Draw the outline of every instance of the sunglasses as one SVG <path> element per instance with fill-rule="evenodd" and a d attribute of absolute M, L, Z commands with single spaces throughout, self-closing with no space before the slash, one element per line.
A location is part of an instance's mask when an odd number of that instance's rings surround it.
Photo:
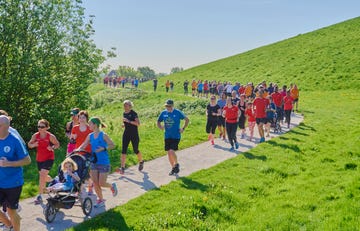
<path fill-rule="evenodd" d="M 37 127 L 42 129 L 45 128 L 46 128 L 46 126 L 38 125 Z"/>

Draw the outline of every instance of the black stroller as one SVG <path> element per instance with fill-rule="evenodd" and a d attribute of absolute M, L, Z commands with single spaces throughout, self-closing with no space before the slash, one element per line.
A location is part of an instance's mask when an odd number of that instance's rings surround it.
<path fill-rule="evenodd" d="M 47 198 L 47 203 L 44 209 L 44 214 L 47 222 L 49 223 L 53 222 L 59 209 L 70 209 L 74 206 L 77 201 L 79 201 L 82 208 L 83 213 L 87 216 L 91 214 L 93 205 L 91 198 L 87 196 L 84 198 L 82 198 L 81 188 L 82 190 L 82 184 L 84 184 L 85 180 L 89 178 L 89 172 L 90 160 L 84 156 L 89 156 L 88 154 L 82 155 L 77 151 L 72 153 L 68 156 L 78 165 L 77 173 L 80 178 L 80 181 L 76 182 L 73 188 L 69 191 L 61 191 L 54 194 L 49 192 L 49 198 Z M 64 181 L 63 173 L 59 165 L 58 177 L 60 182 Z"/>

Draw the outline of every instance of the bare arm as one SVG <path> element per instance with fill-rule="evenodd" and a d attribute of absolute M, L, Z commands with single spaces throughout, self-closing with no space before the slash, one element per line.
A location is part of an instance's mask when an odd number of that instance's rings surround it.
<path fill-rule="evenodd" d="M 80 177 L 76 174 L 72 172 L 70 172 L 69 175 L 74 179 L 77 181 L 80 181 Z"/>
<path fill-rule="evenodd" d="M 162 130 L 164 130 L 164 126 L 162 125 L 160 121 L 157 121 L 157 127 Z"/>
<path fill-rule="evenodd" d="M 34 134 L 31 138 L 31 139 L 28 143 L 28 147 L 30 148 L 34 148 L 38 146 L 38 143 L 36 141 L 36 134 Z"/>
<path fill-rule="evenodd" d="M 50 142 L 53 144 L 51 148 L 54 149 L 56 149 L 60 147 L 60 144 L 56 137 L 52 134 L 50 136 Z"/>
<path fill-rule="evenodd" d="M 180 132 L 183 132 L 188 125 L 189 124 L 189 120 L 188 117 L 186 117 L 184 118 L 185 122 L 184 126 L 180 129 Z"/>
<path fill-rule="evenodd" d="M 0 167 L 18 167 L 30 164 L 31 163 L 31 159 L 29 155 L 27 155 L 27 156 L 20 160 L 14 161 L 8 161 L 4 156 L 0 161 Z"/>

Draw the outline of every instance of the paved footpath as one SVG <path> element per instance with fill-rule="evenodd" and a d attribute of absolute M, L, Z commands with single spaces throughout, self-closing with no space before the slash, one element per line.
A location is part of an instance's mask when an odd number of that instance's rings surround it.
<path fill-rule="evenodd" d="M 236 156 L 241 153 L 245 152 L 254 147 L 258 144 L 259 136 L 255 126 L 255 142 L 251 142 L 244 139 L 237 138 L 240 144 L 239 149 L 232 152 L 229 151 L 230 144 L 218 138 L 217 138 L 213 147 L 208 141 L 177 152 L 180 169 L 178 176 L 169 176 L 170 166 L 166 155 L 151 161 L 145 162 L 144 169 L 141 173 L 137 169 L 137 165 L 126 169 L 124 176 L 117 173 L 109 174 L 108 182 L 114 182 L 118 185 L 119 194 L 113 198 L 109 189 L 103 191 L 106 202 L 105 207 L 99 208 L 93 208 L 92 212 L 89 217 L 85 217 L 80 206 L 74 206 L 70 209 L 60 209 L 52 223 L 48 224 L 43 213 L 44 204 L 38 205 L 34 204 L 34 198 L 25 199 L 20 202 L 22 209 L 20 212 L 21 219 L 21 230 L 26 231 L 35 231 L 47 230 L 58 231 L 67 229 L 95 216 L 100 213 L 115 207 L 126 203 L 130 200 L 139 196 L 150 190 L 167 184 L 179 177 L 187 176 L 194 172 L 211 167 L 223 161 Z M 304 118 L 298 114 L 293 114 L 291 120 L 291 127 L 297 126 Z M 268 140 L 278 135 L 271 133 L 271 137 L 265 139 Z M 283 133 L 290 130 L 282 126 Z M 94 205 L 97 197 L 92 196 Z M 45 202 L 46 194 L 43 198 Z"/>

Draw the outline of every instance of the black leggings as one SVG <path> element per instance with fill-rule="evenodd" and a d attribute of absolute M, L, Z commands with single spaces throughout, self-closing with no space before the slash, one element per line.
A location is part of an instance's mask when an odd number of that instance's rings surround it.
<path fill-rule="evenodd" d="M 130 136 L 125 134 L 123 134 L 122 143 L 122 154 L 126 154 L 127 152 L 128 146 L 130 142 L 131 141 L 134 153 L 137 154 L 139 153 L 138 147 L 139 145 L 139 136 L 137 135 Z"/>
<path fill-rule="evenodd" d="M 237 123 L 230 123 L 226 122 L 226 129 L 229 141 L 232 147 L 236 143 L 237 143 L 236 133 L 237 129 Z"/>
<path fill-rule="evenodd" d="M 290 124 L 290 122 L 291 114 L 292 110 L 285 110 L 285 119 L 286 123 Z"/>

